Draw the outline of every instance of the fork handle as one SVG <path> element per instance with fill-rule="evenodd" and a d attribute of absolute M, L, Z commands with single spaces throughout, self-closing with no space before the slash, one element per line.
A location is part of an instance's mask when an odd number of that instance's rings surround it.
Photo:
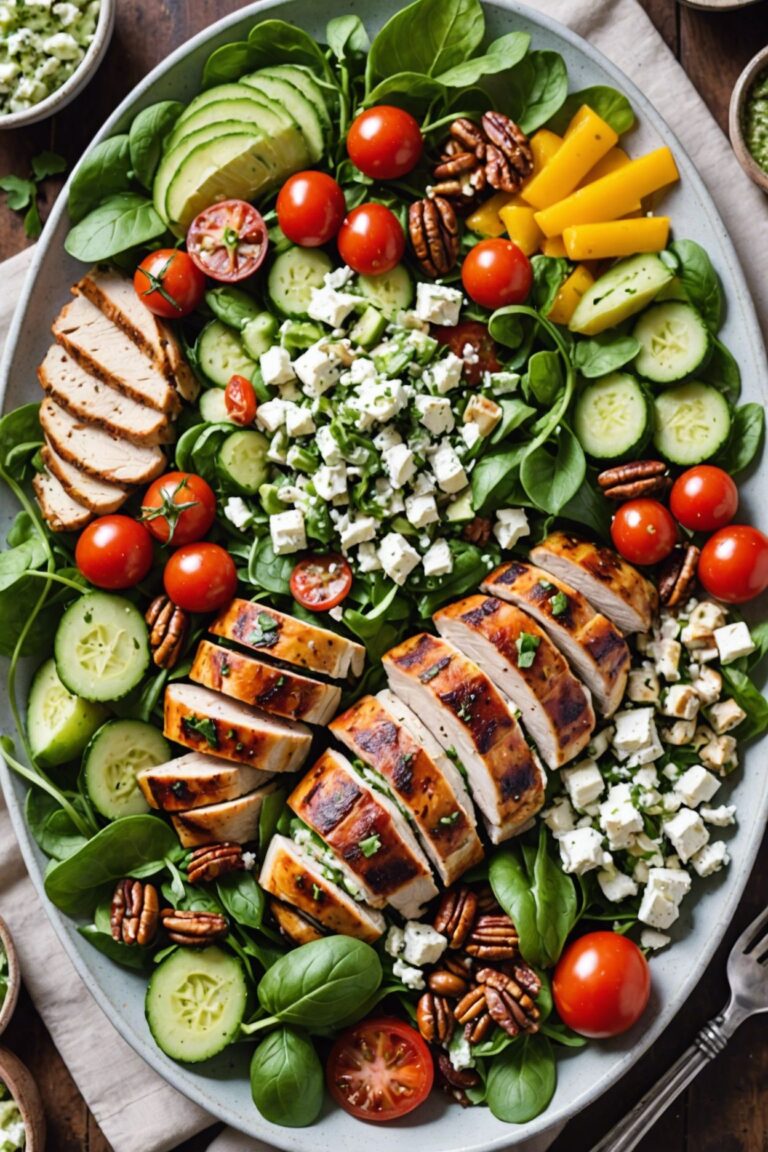
<path fill-rule="evenodd" d="M 631 1152 L 643 1137 L 656 1123 L 661 1115 L 695 1078 L 703 1067 L 724 1049 L 729 1038 L 722 1026 L 723 1016 L 718 1016 L 703 1026 L 690 1046 L 623 1119 L 616 1124 L 602 1141 L 593 1147 L 592 1152 Z"/>

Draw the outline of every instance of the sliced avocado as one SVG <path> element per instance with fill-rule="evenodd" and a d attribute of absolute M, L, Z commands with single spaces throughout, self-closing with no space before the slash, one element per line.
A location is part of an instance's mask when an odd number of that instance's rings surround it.
<path fill-rule="evenodd" d="M 299 89 L 282 77 L 266 75 L 263 70 L 241 78 L 243 84 L 268 97 L 285 108 L 301 128 L 308 146 L 312 163 L 319 161 L 325 149 L 324 123 L 314 103 L 305 96 Z"/>
<path fill-rule="evenodd" d="M 250 98 L 259 100 L 258 92 L 237 82 L 233 82 L 215 86 L 204 91 L 194 98 L 187 106 L 177 121 L 176 126 L 180 125 L 194 115 L 201 109 L 212 103 L 217 103 L 223 100 Z"/>
<path fill-rule="evenodd" d="M 285 64 L 263 68 L 259 74 L 284 79 L 300 90 L 314 105 L 323 124 L 326 140 L 330 139 L 332 124 L 324 92 L 318 83 L 316 78 L 310 70 L 303 66 Z"/>
<path fill-rule="evenodd" d="M 220 200 L 237 199 L 251 201 L 282 178 L 283 173 L 272 165 L 263 147 L 263 137 L 259 134 L 243 131 L 221 136 L 214 141 L 202 143 L 190 151 L 178 165 L 168 185 L 166 200 L 167 218 L 173 228 L 185 232 L 193 220 L 203 209 Z"/>
<path fill-rule="evenodd" d="M 619 324 L 630 316 L 642 310 L 673 278 L 673 273 L 656 254 L 641 254 L 622 260 L 603 275 L 586 291 L 578 303 L 569 323 L 570 331 L 590 336 L 598 334 Z"/>
<path fill-rule="evenodd" d="M 287 171 L 297 170 L 309 163 L 309 151 L 300 129 L 282 109 L 274 110 L 276 106 L 246 99 L 228 100 L 208 104 L 201 108 L 191 117 L 175 129 L 166 146 L 170 151 L 183 139 L 200 129 L 215 124 L 236 122 L 242 124 L 254 125 L 268 136 L 272 150 L 281 160 Z"/>
<path fill-rule="evenodd" d="M 175 147 L 165 152 L 157 171 L 153 186 L 153 198 L 155 207 L 162 218 L 168 222 L 172 219 L 168 214 L 167 203 L 168 189 L 179 167 L 187 157 L 201 146 L 218 141 L 223 137 L 244 131 L 237 122 L 219 122 L 200 129 L 181 140 Z M 244 130 L 254 137 L 263 138 L 264 134 L 254 126 L 246 126 Z"/>

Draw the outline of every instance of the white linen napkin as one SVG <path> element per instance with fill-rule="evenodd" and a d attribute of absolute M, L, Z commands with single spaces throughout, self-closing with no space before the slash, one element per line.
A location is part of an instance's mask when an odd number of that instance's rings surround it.
<path fill-rule="evenodd" d="M 163 1152 L 206 1127 L 212 1119 L 168 1086 L 128 1047 L 96 1005 L 60 947 L 19 856 L 4 803 L 0 797 L 0 910 L 11 926 L 19 951 L 27 987 L 74 1079 L 115 1152 Z M 601 50 L 642 88 L 691 153 L 720 211 L 742 262 L 764 330 L 768 332 L 768 288 L 762 272 L 768 264 L 768 229 L 754 226 L 754 220 L 765 220 L 766 203 L 763 195 L 742 172 L 727 142 L 685 74 L 635 0 L 527 0 L 535 8 L 562 21 Z M 0 304 L 0 348 L 6 336 L 13 306 L 32 253 L 28 250 L 3 265 Z M 266 1146 L 227 1129 L 209 1146 L 209 1152 L 270 1152 Z M 554 1131 L 519 1148 L 521 1152 L 543 1152 L 559 1133 Z M 45 955 L 45 966 L 34 960 Z"/>

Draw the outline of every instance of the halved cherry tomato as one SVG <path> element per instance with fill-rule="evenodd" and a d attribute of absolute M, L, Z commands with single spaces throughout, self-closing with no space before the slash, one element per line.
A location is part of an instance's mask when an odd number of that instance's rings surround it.
<path fill-rule="evenodd" d="M 290 578 L 290 590 L 295 600 L 304 607 L 312 611 L 326 611 L 337 606 L 345 599 L 351 589 L 353 577 L 351 567 L 342 556 L 335 554 L 327 555 L 310 555 L 299 561 L 294 568 Z"/>
<path fill-rule="evenodd" d="M 530 292 L 533 281 L 532 268 L 529 260 L 518 246 L 509 240 L 493 238 L 481 241 L 469 250 L 462 267 L 462 282 L 467 293 L 478 304 L 489 309 L 495 309 L 505 306 L 525 302 Z"/>
<path fill-rule="evenodd" d="M 276 207 L 278 223 L 282 231 L 293 243 L 306 247 L 317 247 L 325 244 L 337 235 L 346 211 L 344 194 L 339 184 L 326 173 L 311 170 L 297 173 L 288 178 L 281 188 L 277 198 Z"/>
<path fill-rule="evenodd" d="M 252 383 L 247 378 L 240 375 L 233 375 L 226 386 L 225 391 L 225 403 L 228 414 L 235 423 L 246 426 L 252 424 L 255 418 L 257 410 L 257 403 L 256 394 Z"/>
<path fill-rule="evenodd" d="M 164 570 L 163 579 L 166 592 L 173 603 L 189 612 L 206 613 L 220 609 L 230 602 L 234 596 L 237 583 L 236 566 L 230 555 L 216 543 L 202 542 L 187 545 L 178 549 L 169 559 Z"/>
<path fill-rule="evenodd" d="M 334 1044 L 326 1065 L 326 1074 L 329 1091 L 342 1108 L 356 1118 L 377 1122 L 394 1120 L 416 1109 L 428 1096 L 434 1082 L 434 1068 L 430 1051 L 419 1033 L 407 1024 L 395 1018 L 378 1018 L 364 1020 L 341 1034 Z"/>
<path fill-rule="evenodd" d="M 154 481 L 146 492 L 142 505 L 141 518 L 155 538 L 165 544 L 184 545 L 200 540 L 211 528 L 216 516 L 216 497 L 209 484 L 200 476 L 184 472 L 172 472 L 163 475 Z"/>
<path fill-rule="evenodd" d="M 227 200 L 211 205 L 194 219 L 187 233 L 187 248 L 192 260 L 205 274 L 218 281 L 235 282 L 243 280 L 254 274 L 265 259 L 268 246 L 267 228 L 261 215 L 254 207 L 242 200 Z"/>
<path fill-rule="evenodd" d="M 464 321 L 453 327 L 432 326 L 431 334 L 440 344 L 448 347 L 456 355 L 464 360 L 463 377 L 471 385 L 479 385 L 483 380 L 485 373 L 497 372 L 502 368 L 497 356 L 498 347 L 490 335 L 487 326 L 478 321 Z"/>
<path fill-rule="evenodd" d="M 768 537 L 756 528 L 746 525 L 731 525 L 717 531 L 703 546 L 698 563 L 698 578 L 707 592 L 721 601 L 734 604 L 743 603 L 761 594 L 768 586 Z"/>
<path fill-rule="evenodd" d="M 159 249 L 146 256 L 138 266 L 134 275 L 134 289 L 144 305 L 154 314 L 164 318 L 181 318 L 195 310 L 201 302 L 205 291 L 205 275 L 186 252 L 176 249 Z"/>
<path fill-rule="evenodd" d="M 337 239 L 338 249 L 343 261 L 356 272 L 365 275 L 379 275 L 392 270 L 402 258 L 405 248 L 405 238 L 402 226 L 392 211 L 384 205 L 376 203 L 366 203 L 352 210 L 343 221 Z"/>
<path fill-rule="evenodd" d="M 377 180 L 395 179 L 411 171 L 418 163 L 422 155 L 424 143 L 418 123 L 411 114 L 397 107 L 386 105 L 370 107 L 355 118 L 349 130 L 347 138 L 347 151 L 354 165 L 367 176 Z"/>
<path fill-rule="evenodd" d="M 652 565 L 664 560 L 671 552 L 677 539 L 677 527 L 669 510 L 657 500 L 642 498 L 624 503 L 616 513 L 611 524 L 611 534 L 614 545 L 621 555 L 631 563 L 642 565 Z"/>
<path fill-rule="evenodd" d="M 723 527 L 732 520 L 738 508 L 738 490 L 734 481 L 724 470 L 712 465 L 700 465 L 686 471 L 675 481 L 670 494 L 670 508 L 677 521 L 690 530 L 709 532 Z"/>
<path fill-rule="evenodd" d="M 147 575 L 152 565 L 153 557 L 152 537 L 143 524 L 125 515 L 108 515 L 96 519 L 84 529 L 77 541 L 75 552 L 76 566 L 91 584 L 102 589 L 117 590 L 133 587 Z"/>
<path fill-rule="evenodd" d="M 563 1022 L 577 1032 L 591 1038 L 604 1038 L 619 1035 L 634 1025 L 642 1015 L 648 1003 L 651 982 L 648 964 L 642 952 L 634 942 L 619 934 L 607 931 L 597 931 L 581 937 L 568 946 L 558 962 L 554 972 L 552 988 L 555 1005 Z"/>

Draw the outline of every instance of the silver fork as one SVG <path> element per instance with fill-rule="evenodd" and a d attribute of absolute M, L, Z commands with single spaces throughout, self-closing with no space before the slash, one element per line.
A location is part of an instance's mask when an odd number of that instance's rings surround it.
<path fill-rule="evenodd" d="M 728 957 L 727 973 L 731 991 L 730 999 L 722 1012 L 702 1027 L 692 1044 L 625 1117 L 616 1124 L 602 1141 L 593 1147 L 592 1152 L 630 1152 L 656 1123 L 662 1114 L 693 1080 L 704 1066 L 722 1052 L 737 1029 L 748 1017 L 768 1009 L 768 907 L 745 930 L 736 941 Z"/>

